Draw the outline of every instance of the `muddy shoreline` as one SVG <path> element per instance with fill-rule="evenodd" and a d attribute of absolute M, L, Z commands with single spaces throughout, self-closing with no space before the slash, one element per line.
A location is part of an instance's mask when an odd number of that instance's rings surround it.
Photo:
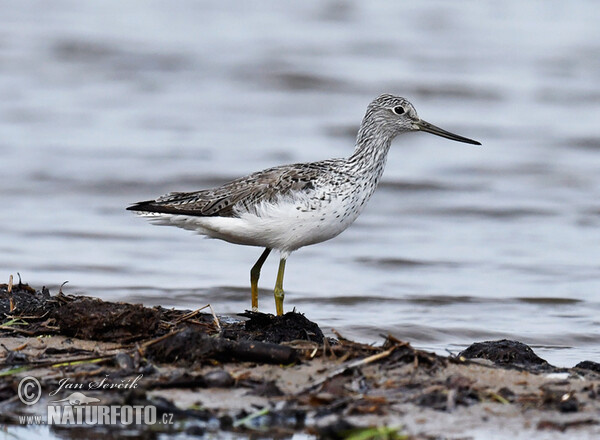
<path fill-rule="evenodd" d="M 557 368 L 537 356 L 529 347 L 516 341 L 476 342 L 457 356 L 441 356 L 413 348 L 409 343 L 389 335 L 376 345 L 361 344 L 336 333 L 336 338 L 326 338 L 320 328 L 300 313 L 291 312 L 281 317 L 249 312 L 233 317 L 216 317 L 208 308 L 194 311 L 107 302 L 95 298 L 51 293 L 46 289 L 37 290 L 21 282 L 0 287 L 0 425 L 21 426 L 22 415 L 45 414 L 49 403 L 80 391 L 104 405 L 138 405 L 155 407 L 160 421 L 167 414 L 172 424 L 75 428 L 55 425 L 50 428 L 58 437 L 70 438 L 81 437 L 80 429 L 117 436 L 125 430 L 132 438 L 176 432 L 197 436 L 226 434 L 232 438 L 271 436 L 285 439 L 302 432 L 309 438 L 488 438 L 496 432 L 516 438 L 600 438 L 600 364 L 586 359 L 573 368 Z M 19 383 L 26 376 L 38 377 L 42 390 L 40 401 L 33 405 L 24 405 L 18 398 Z"/>

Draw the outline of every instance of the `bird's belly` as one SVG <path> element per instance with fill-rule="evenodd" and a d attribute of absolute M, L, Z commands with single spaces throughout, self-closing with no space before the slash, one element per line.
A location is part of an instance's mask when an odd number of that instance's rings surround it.
<path fill-rule="evenodd" d="M 319 243 L 330 239 L 338 235 L 353 223 L 358 216 L 360 212 L 347 209 L 336 200 L 311 206 L 296 201 L 292 201 L 264 206 L 254 212 L 243 213 L 240 218 L 243 223 L 243 233 L 240 239 L 254 241 L 256 245 L 277 249 L 284 253 L 289 253 L 304 246 Z"/>
<path fill-rule="evenodd" d="M 360 213 L 360 207 L 345 206 L 341 201 L 335 199 L 315 206 L 310 206 L 297 200 L 286 200 L 275 203 L 263 204 L 252 211 L 239 213 L 239 217 L 203 217 L 180 215 L 162 214 L 153 218 L 154 223 L 172 225 L 194 231 L 200 234 L 238 244 L 266 247 L 278 250 L 286 254 L 305 246 L 325 241 L 338 235 L 354 222 Z"/>

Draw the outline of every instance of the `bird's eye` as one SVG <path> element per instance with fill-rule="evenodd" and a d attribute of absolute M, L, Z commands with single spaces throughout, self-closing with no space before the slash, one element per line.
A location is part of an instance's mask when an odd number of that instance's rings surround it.
<path fill-rule="evenodd" d="M 402 115 L 405 111 L 403 107 L 401 106 L 397 106 L 393 108 L 393 112 L 398 115 Z"/>

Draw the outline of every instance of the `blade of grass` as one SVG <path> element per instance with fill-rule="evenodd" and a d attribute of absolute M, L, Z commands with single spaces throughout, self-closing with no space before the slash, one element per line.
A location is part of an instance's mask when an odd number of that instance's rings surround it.
<path fill-rule="evenodd" d="M 267 414 L 269 413 L 269 409 L 268 408 L 264 408 L 262 409 L 234 422 L 233 427 L 238 427 L 243 425 L 245 426 L 251 421 L 254 419 Z"/>
<path fill-rule="evenodd" d="M 352 430 L 349 435 L 345 437 L 345 440 L 403 440 L 408 438 L 408 436 L 399 433 L 400 428 L 392 427 L 387 427 L 360 428 L 356 430 Z"/>

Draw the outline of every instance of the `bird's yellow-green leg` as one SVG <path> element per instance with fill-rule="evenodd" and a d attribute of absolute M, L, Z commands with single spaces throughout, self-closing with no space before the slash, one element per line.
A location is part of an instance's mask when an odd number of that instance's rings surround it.
<path fill-rule="evenodd" d="M 284 298 L 283 281 L 285 268 L 286 258 L 281 258 L 278 271 L 274 292 L 276 308 L 277 315 L 279 316 L 283 315 L 283 304 Z"/>
<path fill-rule="evenodd" d="M 258 281 L 260 276 L 260 272 L 263 265 L 272 249 L 266 248 L 250 271 L 251 288 L 252 300 L 252 311 L 257 312 L 258 310 Z"/>

